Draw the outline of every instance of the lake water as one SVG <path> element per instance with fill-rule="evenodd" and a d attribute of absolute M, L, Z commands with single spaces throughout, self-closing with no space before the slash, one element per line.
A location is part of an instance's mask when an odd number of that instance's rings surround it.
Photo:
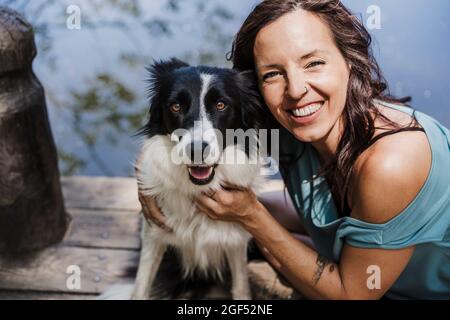
<path fill-rule="evenodd" d="M 152 60 L 177 56 L 192 64 L 206 64 L 229 66 L 224 56 L 230 49 L 232 37 L 257 1 L 230 0 L 226 1 L 172 0 L 132 1 L 108 0 L 52 1 L 0 0 L 0 4 L 6 4 L 25 14 L 28 20 L 36 26 L 38 54 L 34 62 L 35 72 L 45 87 L 51 126 L 59 150 L 61 171 L 65 174 L 123 176 L 132 175 L 131 165 L 140 142 L 131 136 L 138 127 L 144 123 L 148 107 L 145 93 L 147 85 L 145 68 Z M 412 106 L 431 115 L 448 127 L 450 123 L 449 95 L 450 81 L 450 1 L 446 0 L 369 0 L 348 0 L 342 1 L 370 27 L 373 16 L 373 4 L 380 10 L 380 27 L 369 30 L 374 38 L 374 51 L 394 94 L 413 96 Z M 75 3 L 81 12 L 81 29 L 68 29 L 66 23 L 68 17 L 67 8 Z"/>

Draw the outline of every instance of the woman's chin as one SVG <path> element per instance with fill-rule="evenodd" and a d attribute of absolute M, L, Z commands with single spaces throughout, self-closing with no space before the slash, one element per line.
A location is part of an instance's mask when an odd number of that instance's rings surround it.
<path fill-rule="evenodd" d="M 310 128 L 295 128 L 291 133 L 300 141 L 307 143 L 312 143 L 317 142 L 323 140 L 325 133 L 321 132 L 323 131 L 321 130 Z"/>

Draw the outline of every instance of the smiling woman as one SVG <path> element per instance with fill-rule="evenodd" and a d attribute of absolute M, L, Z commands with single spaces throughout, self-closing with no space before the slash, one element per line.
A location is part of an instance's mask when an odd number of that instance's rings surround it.
<path fill-rule="evenodd" d="M 300 141 L 311 142 L 316 141 L 323 137 L 333 128 L 331 134 L 336 136 L 338 128 L 337 122 L 345 104 L 347 84 L 351 67 L 346 61 L 332 39 L 332 35 L 320 18 L 306 11 L 294 11 L 281 19 L 260 30 L 255 40 L 254 51 L 257 72 L 260 79 L 262 93 L 269 108 L 283 127 L 291 130 Z M 278 37 L 295 40 L 284 46 L 277 45 Z M 309 99 L 300 99 L 307 95 Z M 298 25 L 297 29 L 291 26 Z"/>
<path fill-rule="evenodd" d="M 266 117 L 271 118 L 272 128 L 281 129 L 280 152 L 282 175 L 298 215 L 298 220 L 279 218 L 290 209 L 261 199 L 257 202 L 253 195 L 237 190 L 219 190 L 212 196 L 199 197 L 198 201 L 210 217 L 241 223 L 254 237 L 273 266 L 307 297 L 327 299 L 376 299 L 383 296 L 407 298 L 450 298 L 450 172 L 444 169 L 450 165 L 450 132 L 435 120 L 404 105 L 409 99 L 397 99 L 391 96 L 370 48 L 371 38 L 360 21 L 337 0 L 265 0 L 252 11 L 235 37 L 231 57 L 235 68 L 241 71 L 254 69 L 259 81 L 259 88 L 267 107 Z M 295 239 L 287 230 L 302 230 L 313 239 L 314 249 Z M 369 287 L 367 270 L 380 270 L 379 285 Z M 286 226 L 286 221 L 300 224 L 302 228 Z M 278 212 L 269 212 L 269 208 L 277 208 Z"/>

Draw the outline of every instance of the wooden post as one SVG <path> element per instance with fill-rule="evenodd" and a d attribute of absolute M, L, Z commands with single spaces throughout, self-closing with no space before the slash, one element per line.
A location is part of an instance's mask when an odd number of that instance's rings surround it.
<path fill-rule="evenodd" d="M 20 14 L 8 8 L 0 6 L 0 249 L 9 252 L 25 252 L 43 248 L 59 241 L 64 237 L 71 217 L 65 211 L 59 176 L 56 147 L 51 133 L 43 88 L 32 70 L 32 61 L 36 55 L 36 49 L 32 27 Z"/>

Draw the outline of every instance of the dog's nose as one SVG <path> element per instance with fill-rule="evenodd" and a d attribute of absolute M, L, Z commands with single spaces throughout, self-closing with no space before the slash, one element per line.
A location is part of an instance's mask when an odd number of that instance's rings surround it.
<path fill-rule="evenodd" d="M 189 155 L 192 162 L 198 164 L 200 164 L 204 162 L 204 161 L 208 156 L 210 151 L 210 147 L 208 143 L 203 141 L 201 142 L 193 142 L 191 143 L 186 146 L 187 150 L 186 151 L 187 155 Z"/>

